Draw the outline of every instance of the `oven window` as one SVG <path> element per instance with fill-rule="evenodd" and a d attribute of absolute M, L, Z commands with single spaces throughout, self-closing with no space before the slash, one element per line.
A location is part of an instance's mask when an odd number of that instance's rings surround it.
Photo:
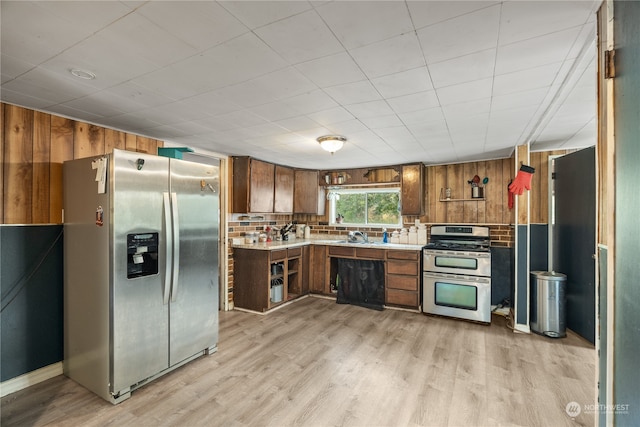
<path fill-rule="evenodd" d="M 436 305 L 473 310 L 477 310 L 477 286 L 457 284 L 442 282 L 435 282 L 435 303 Z"/>
<path fill-rule="evenodd" d="M 475 258 L 460 257 L 440 256 L 435 256 L 435 266 L 440 267 L 459 268 L 463 269 L 476 270 L 478 267 L 478 260 Z"/>

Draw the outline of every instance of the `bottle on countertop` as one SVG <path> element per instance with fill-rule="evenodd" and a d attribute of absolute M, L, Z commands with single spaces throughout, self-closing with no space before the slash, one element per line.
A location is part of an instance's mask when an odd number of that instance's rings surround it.
<path fill-rule="evenodd" d="M 408 239 L 407 243 L 412 244 L 417 244 L 417 231 L 415 226 L 411 226 L 408 233 Z"/>
<path fill-rule="evenodd" d="M 422 224 L 420 224 L 420 225 L 417 232 L 418 236 L 418 244 L 422 245 L 426 245 L 427 243 L 427 234 L 426 225 Z"/>
<path fill-rule="evenodd" d="M 383 232 L 382 241 L 384 243 L 388 243 L 388 233 L 386 229 L 387 228 L 383 228 Z"/>
<path fill-rule="evenodd" d="M 402 228 L 400 232 L 399 239 L 399 243 L 402 244 L 408 244 L 408 232 L 406 228 Z"/>
<path fill-rule="evenodd" d="M 304 237 L 305 239 L 309 239 L 310 237 L 310 227 L 311 226 L 307 225 L 304 230 Z"/>

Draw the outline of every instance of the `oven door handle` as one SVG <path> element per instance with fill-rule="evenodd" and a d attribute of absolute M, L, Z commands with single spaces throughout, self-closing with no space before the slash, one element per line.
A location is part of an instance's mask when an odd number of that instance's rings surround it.
<path fill-rule="evenodd" d="M 442 273 L 438 273 L 434 272 L 424 271 L 423 273 L 423 277 L 427 277 L 439 279 L 445 279 L 465 281 L 469 282 L 482 283 L 490 283 L 491 281 L 490 277 L 476 276 L 461 275 Z"/>

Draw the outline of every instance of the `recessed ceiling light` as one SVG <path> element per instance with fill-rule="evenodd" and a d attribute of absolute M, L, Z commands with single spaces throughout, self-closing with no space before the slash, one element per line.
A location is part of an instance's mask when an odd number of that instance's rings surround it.
<path fill-rule="evenodd" d="M 92 80 L 96 78 L 96 75 L 92 72 L 86 70 L 78 69 L 71 69 L 70 72 L 72 75 L 78 78 L 88 80 Z"/>

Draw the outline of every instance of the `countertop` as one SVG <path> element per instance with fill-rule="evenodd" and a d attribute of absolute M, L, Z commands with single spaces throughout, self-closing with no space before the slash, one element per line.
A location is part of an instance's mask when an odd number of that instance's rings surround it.
<path fill-rule="evenodd" d="M 302 239 L 298 238 L 286 241 L 276 241 L 250 244 L 244 243 L 234 243 L 231 247 L 236 248 L 260 250 L 273 250 L 290 248 L 311 245 L 311 244 L 320 245 L 344 246 L 382 249 L 405 250 L 420 251 L 424 245 L 412 244 L 408 244 L 382 243 L 378 241 L 374 241 L 369 243 L 356 243 L 344 242 L 345 237 L 332 239 L 325 237 L 312 238 L 306 239 Z"/>

